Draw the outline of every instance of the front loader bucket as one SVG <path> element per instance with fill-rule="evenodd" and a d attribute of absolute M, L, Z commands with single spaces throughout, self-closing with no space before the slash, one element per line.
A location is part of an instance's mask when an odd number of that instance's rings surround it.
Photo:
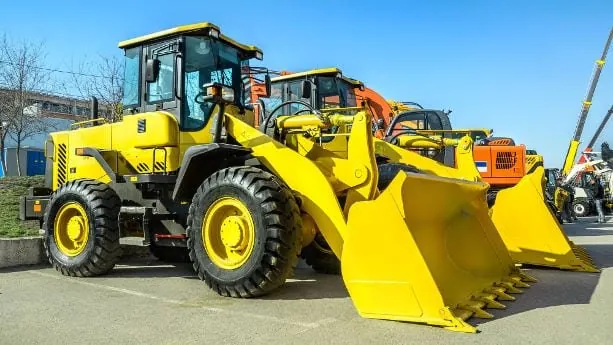
<path fill-rule="evenodd" d="M 523 177 L 517 185 L 498 192 L 494 204 L 491 209 L 492 219 L 507 247 L 513 260 L 518 263 L 552 267 L 567 270 L 590 272 L 599 272 L 586 250 L 570 241 L 554 215 L 545 202 L 542 184 L 544 173 L 543 167 L 538 167 L 534 172 Z"/>
<path fill-rule="evenodd" d="M 487 184 L 400 171 L 385 190 L 375 200 L 358 202 L 351 206 L 348 216 L 348 229 L 343 248 L 341 260 L 343 278 L 356 309 L 362 317 L 424 323 L 464 332 L 476 332 L 476 328 L 465 321 L 472 316 L 483 318 L 494 317 L 485 308 L 505 308 L 501 300 L 515 300 L 510 294 L 522 292 L 519 288 L 530 286 L 524 282 L 534 281 L 516 268 L 501 238 L 489 217 L 485 196 Z"/>

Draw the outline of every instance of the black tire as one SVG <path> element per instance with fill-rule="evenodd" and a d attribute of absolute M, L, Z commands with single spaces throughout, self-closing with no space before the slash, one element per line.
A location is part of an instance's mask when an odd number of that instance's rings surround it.
<path fill-rule="evenodd" d="M 498 191 L 499 190 L 488 190 L 486 198 L 487 198 L 488 209 L 494 206 L 496 199 Z"/>
<path fill-rule="evenodd" d="M 171 263 L 185 263 L 190 262 L 189 253 L 187 247 L 181 247 L 161 246 L 151 243 L 149 246 L 150 253 L 159 260 L 164 262 Z"/>
<path fill-rule="evenodd" d="M 189 211 L 187 227 L 189 255 L 196 273 L 211 289 L 224 296 L 242 298 L 257 297 L 268 293 L 280 287 L 293 272 L 297 263 L 302 235 L 300 212 L 294 197 L 288 188 L 273 175 L 255 167 L 232 167 L 218 171 L 205 180 L 195 193 Z M 255 241 L 250 255 L 242 265 L 233 269 L 222 268 L 215 264 L 205 249 L 201 231 L 205 213 L 214 202 L 223 197 L 233 197 L 242 202 L 248 210 L 253 220 L 255 231 Z"/>
<path fill-rule="evenodd" d="M 578 217 L 584 217 L 589 215 L 590 213 L 590 207 L 587 201 L 583 200 L 575 200 L 572 205 L 572 210 L 574 214 Z"/>
<path fill-rule="evenodd" d="M 322 235 L 318 232 L 312 242 L 301 251 L 301 256 L 311 268 L 318 273 L 336 275 L 341 274 L 341 266 L 340 261 L 332 251 Z"/>
<path fill-rule="evenodd" d="M 43 244 L 46 256 L 53 267 L 64 275 L 70 276 L 87 277 L 106 274 L 113 269 L 121 254 L 119 240 L 118 216 L 122 202 L 113 189 L 103 183 L 91 180 L 77 180 L 66 183 L 53 193 L 46 209 L 43 222 L 44 238 Z M 59 210 L 65 205 L 72 202 L 77 203 L 85 210 L 89 226 L 88 239 L 82 252 L 74 256 L 66 255 L 60 251 L 54 232 L 54 223 Z"/>
<path fill-rule="evenodd" d="M 399 163 L 385 163 L 378 166 L 379 177 L 378 182 L 378 189 L 381 191 L 385 189 L 391 182 L 395 177 L 399 171 L 402 171 L 416 173 L 420 173 L 419 169 L 413 166 Z"/>

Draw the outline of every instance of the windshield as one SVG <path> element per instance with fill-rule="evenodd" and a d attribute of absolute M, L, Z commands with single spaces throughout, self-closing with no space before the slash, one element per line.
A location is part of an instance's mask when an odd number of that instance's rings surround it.
<path fill-rule="evenodd" d="M 241 73 L 241 66 L 244 66 L 246 61 L 241 61 L 239 51 L 235 48 L 217 40 L 206 37 L 186 37 L 185 46 L 184 71 L 185 75 L 184 82 L 182 119 L 181 124 L 184 129 L 196 130 L 205 126 L 212 112 L 214 104 L 209 102 L 199 105 L 195 100 L 197 95 L 203 91 L 202 86 L 209 83 L 219 83 L 231 87 L 234 91 L 235 104 L 241 106 L 244 98 L 243 91 L 243 83 Z"/>
<path fill-rule="evenodd" d="M 390 135 L 394 135 L 406 132 L 408 129 L 423 130 L 441 130 L 449 128 L 444 128 L 439 115 L 433 111 L 412 111 L 400 115 L 395 119 L 393 126 L 389 129 Z"/>
<path fill-rule="evenodd" d="M 357 105 L 354 89 L 354 85 L 351 84 L 342 79 L 334 77 L 318 77 L 318 89 L 320 109 L 333 108 L 356 107 Z"/>

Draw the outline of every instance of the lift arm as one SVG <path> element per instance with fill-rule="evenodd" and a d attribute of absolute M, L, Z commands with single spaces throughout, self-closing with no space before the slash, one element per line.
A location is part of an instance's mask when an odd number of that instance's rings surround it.
<path fill-rule="evenodd" d="M 587 96 L 582 105 L 582 107 L 573 138 L 570 143 L 565 159 L 562 172 L 565 175 L 569 173 L 571 169 L 577 153 L 581 136 L 590 107 L 595 90 L 610 46 L 613 39 L 613 26 L 610 32 L 601 57 L 600 59 L 596 61 L 596 69 L 592 78 Z"/>

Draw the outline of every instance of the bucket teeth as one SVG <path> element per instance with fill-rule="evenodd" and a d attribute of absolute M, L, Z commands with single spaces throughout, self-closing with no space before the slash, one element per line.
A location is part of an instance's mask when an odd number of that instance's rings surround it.
<path fill-rule="evenodd" d="M 524 282 L 530 282 L 535 283 L 539 281 L 537 279 L 522 272 L 519 272 L 519 271 L 511 275 L 511 277 L 518 277 Z"/>
<path fill-rule="evenodd" d="M 588 251 L 584 247 L 575 244 L 571 241 L 571 246 L 573 253 L 580 262 L 580 266 L 575 269 L 579 271 L 590 272 L 595 273 L 600 272 Z"/>
<path fill-rule="evenodd" d="M 512 276 L 511 277 L 505 280 L 506 281 L 511 283 L 515 285 L 514 286 L 521 288 L 526 288 L 530 287 L 530 285 L 522 281 L 520 277 Z"/>
<path fill-rule="evenodd" d="M 490 288 L 486 288 L 483 292 L 494 294 L 498 297 L 499 300 L 508 301 L 514 301 L 515 297 L 510 295 L 506 293 L 504 288 L 498 287 L 492 287 Z"/>
<path fill-rule="evenodd" d="M 465 304 L 458 306 L 458 309 L 466 310 L 472 312 L 473 314 L 472 316 L 485 319 L 490 319 L 494 317 L 493 315 L 487 312 L 482 309 L 481 303 L 476 302 L 478 303 L 473 302 L 472 304 Z"/>
<path fill-rule="evenodd" d="M 495 300 L 496 296 L 497 295 L 490 294 L 486 295 L 485 295 L 473 297 L 473 299 L 485 303 L 488 308 L 497 309 L 506 309 L 505 305 Z"/>
<path fill-rule="evenodd" d="M 513 282 L 505 281 L 501 281 L 503 282 L 496 283 L 495 286 L 501 287 L 505 288 L 506 292 L 510 293 L 519 294 L 523 293 L 524 292 L 515 287 Z"/>
<path fill-rule="evenodd" d="M 459 308 L 454 308 L 453 311 L 453 315 L 463 321 L 469 320 L 468 319 L 474 314 L 470 311 L 465 309 Z"/>

